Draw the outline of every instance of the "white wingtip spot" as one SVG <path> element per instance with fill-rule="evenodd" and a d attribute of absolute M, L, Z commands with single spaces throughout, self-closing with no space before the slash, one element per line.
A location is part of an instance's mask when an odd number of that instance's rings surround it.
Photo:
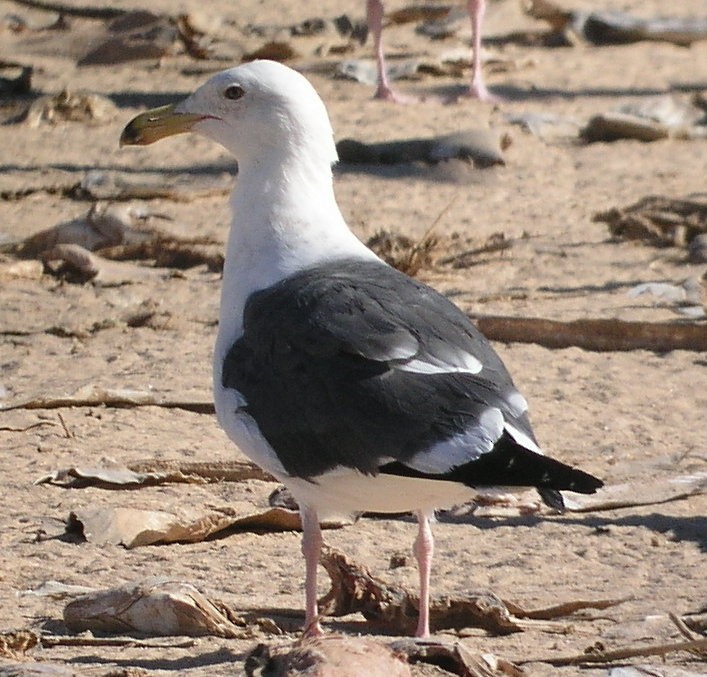
<path fill-rule="evenodd" d="M 528 403 L 522 394 L 516 391 L 513 391 L 506 396 L 506 400 L 510 407 L 514 416 L 520 416 L 528 410 Z"/>
<path fill-rule="evenodd" d="M 396 367 L 397 369 L 415 373 L 429 374 L 462 373 L 476 374 L 481 371 L 483 366 L 481 362 L 469 354 L 463 354 L 459 353 L 459 364 L 452 364 L 440 361 L 439 362 L 428 359 L 413 359 L 403 364 Z"/>

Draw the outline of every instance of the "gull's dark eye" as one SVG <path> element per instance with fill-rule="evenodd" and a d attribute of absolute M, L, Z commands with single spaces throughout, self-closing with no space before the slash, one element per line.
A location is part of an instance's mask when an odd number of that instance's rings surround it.
<path fill-rule="evenodd" d="M 224 91 L 225 98 L 233 100 L 237 100 L 243 97 L 245 90 L 239 85 L 229 85 Z"/>

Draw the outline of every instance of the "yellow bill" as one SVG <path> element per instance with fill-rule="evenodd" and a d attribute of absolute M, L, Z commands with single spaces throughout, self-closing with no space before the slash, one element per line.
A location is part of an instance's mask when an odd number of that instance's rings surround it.
<path fill-rule="evenodd" d="M 190 131 L 194 124 L 208 116 L 175 112 L 175 105 L 172 104 L 149 110 L 133 118 L 125 127 L 120 138 L 120 145 L 149 145 L 163 138 Z"/>

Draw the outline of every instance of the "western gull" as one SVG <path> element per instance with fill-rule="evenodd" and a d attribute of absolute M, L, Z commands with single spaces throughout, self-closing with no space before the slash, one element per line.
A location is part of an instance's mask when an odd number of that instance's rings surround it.
<path fill-rule="evenodd" d="M 429 635 L 429 587 L 433 540 L 430 524 L 435 509 L 470 501 L 478 487 L 537 487 L 544 501 L 557 509 L 564 507 L 559 489 L 591 494 L 603 484 L 599 479 L 541 454 L 527 416 L 527 404 L 488 341 L 456 306 L 440 293 L 385 264 L 349 230 L 335 200 L 331 166 L 337 159 L 332 128 L 323 102 L 305 77 L 280 63 L 259 60 L 218 73 L 182 102 L 138 114 L 123 130 L 121 144 L 149 144 L 167 136 L 192 131 L 217 141 L 237 157 L 239 172 L 231 197 L 232 219 L 224 265 L 219 325 L 212 369 L 217 418 L 229 437 L 246 455 L 285 484 L 301 506 L 305 567 L 305 631 L 319 634 L 316 576 L 322 540 L 319 522 L 326 515 L 369 511 L 384 513 L 416 512 L 419 530 L 413 548 L 419 566 L 420 590 L 418 636 Z"/>
<path fill-rule="evenodd" d="M 374 97 L 389 101 L 401 103 L 407 102 L 409 98 L 394 91 L 391 86 L 387 74 L 382 39 L 382 32 L 384 15 L 383 0 L 367 0 L 367 21 L 369 29 L 373 37 L 377 66 L 378 82 Z M 483 20 L 486 8 L 486 0 L 467 0 L 467 9 L 470 19 L 472 30 L 472 73 L 470 85 L 467 91 L 468 95 L 487 102 L 499 101 L 487 88 L 482 74 L 481 39 Z"/>

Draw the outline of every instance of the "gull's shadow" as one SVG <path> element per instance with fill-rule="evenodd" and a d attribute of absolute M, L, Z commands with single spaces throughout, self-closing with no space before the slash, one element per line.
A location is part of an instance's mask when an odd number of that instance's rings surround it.
<path fill-rule="evenodd" d="M 695 543 L 702 552 L 707 552 L 707 516 L 673 516 L 654 512 L 646 515 L 635 514 L 616 517 L 604 517 L 596 513 L 568 513 L 564 515 L 543 517 L 532 515 L 489 519 L 475 516 L 471 513 L 460 516 L 454 516 L 448 513 L 440 514 L 439 522 L 449 523 L 468 524 L 482 530 L 486 530 L 510 526 L 520 526 L 531 527 L 545 521 L 588 527 L 600 533 L 613 526 L 623 526 L 643 528 L 662 534 L 670 533 L 673 541 Z"/>

